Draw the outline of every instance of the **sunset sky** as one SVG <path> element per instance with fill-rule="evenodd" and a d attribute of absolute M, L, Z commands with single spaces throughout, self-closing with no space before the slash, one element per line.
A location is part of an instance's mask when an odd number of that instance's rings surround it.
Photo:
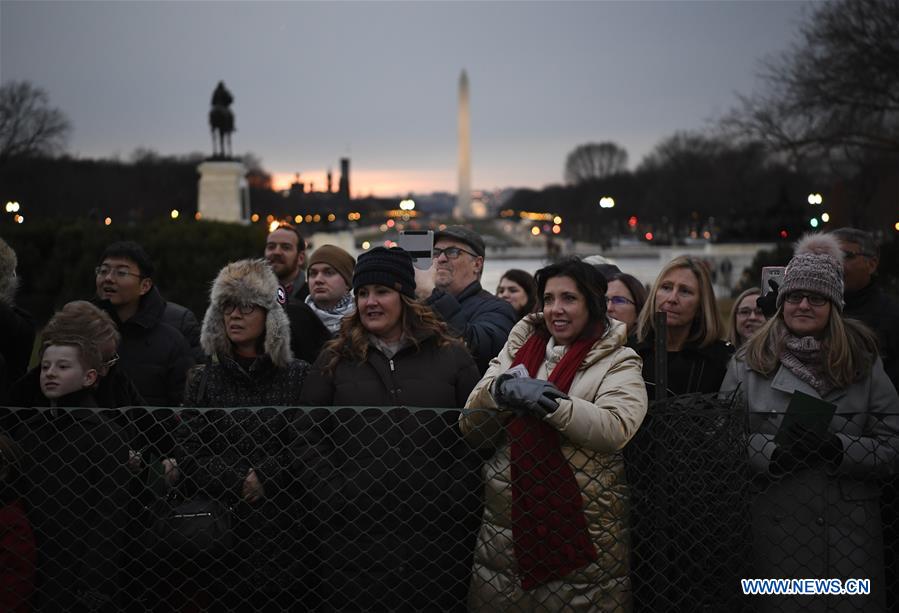
<path fill-rule="evenodd" d="M 340 157 L 350 156 L 353 195 L 388 195 L 456 189 L 456 122 L 458 77 L 464 67 L 470 79 L 473 188 L 486 189 L 519 186 L 539 187 L 561 181 L 565 155 L 580 143 L 613 140 L 628 149 L 632 169 L 660 140 L 679 130 L 699 129 L 737 103 L 737 94 L 753 91 L 761 60 L 790 47 L 810 3 L 780 2 L 24 2 L 0 1 L 0 80 L 26 79 L 44 89 L 74 124 L 68 151 L 83 157 L 127 157 L 139 146 L 165 154 L 212 153 L 207 117 L 212 90 L 221 78 L 234 93 L 237 130 L 233 138 L 235 152 L 254 152 L 282 186 L 300 171 L 303 181 L 323 190 L 328 167 L 338 179 Z"/>

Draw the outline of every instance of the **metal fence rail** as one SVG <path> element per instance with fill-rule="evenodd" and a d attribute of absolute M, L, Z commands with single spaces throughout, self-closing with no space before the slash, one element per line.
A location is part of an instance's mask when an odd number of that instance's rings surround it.
<path fill-rule="evenodd" d="M 893 560 L 894 516 L 881 515 L 881 490 L 894 468 L 896 441 L 871 415 L 870 436 L 842 438 L 839 451 L 823 446 L 805 458 L 790 458 L 756 445 L 753 420 L 731 403 L 706 396 L 684 396 L 653 405 L 640 431 L 623 451 L 606 455 L 602 468 L 581 484 L 587 529 L 597 549 L 595 561 L 564 577 L 525 591 L 520 580 L 506 584 L 502 568 L 515 568 L 524 552 L 508 553 L 510 501 L 484 483 L 501 483 L 508 464 L 494 462 L 506 443 L 501 434 L 492 447 L 473 447 L 457 428 L 458 410 L 395 408 L 351 408 L 127 409 L 0 409 L 7 438 L 0 449 L 2 548 L 0 552 L 0 611 L 304 611 L 404 610 L 409 611 L 524 610 L 686 611 L 803 610 L 820 601 L 813 596 L 744 596 L 740 578 L 869 578 L 873 594 L 866 596 L 828 596 L 825 605 L 843 610 L 886 610 L 885 559 Z M 839 454 L 858 444 L 852 455 L 875 466 L 846 468 Z M 593 452 L 566 457 L 573 466 L 587 466 Z M 167 478 L 162 459 L 177 463 Z M 555 543 L 547 550 L 567 551 L 568 543 Z"/>

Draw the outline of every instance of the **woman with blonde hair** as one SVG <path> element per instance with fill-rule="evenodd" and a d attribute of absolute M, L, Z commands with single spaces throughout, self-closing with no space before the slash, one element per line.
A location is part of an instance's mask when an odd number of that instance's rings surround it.
<path fill-rule="evenodd" d="M 635 349 L 643 360 L 643 375 L 649 386 L 655 383 L 655 368 L 654 341 L 656 334 L 654 315 L 659 312 L 666 313 L 667 385 L 671 393 L 676 394 L 717 391 L 724 376 L 727 362 L 733 351 L 731 346 L 722 339 L 724 332 L 708 270 L 704 264 L 690 256 L 681 256 L 674 259 L 663 268 L 651 287 L 647 302 L 638 319 Z"/>
<path fill-rule="evenodd" d="M 814 235 L 801 240 L 787 267 L 777 298 L 777 313 L 740 349 L 730 364 L 720 391 L 736 398 L 747 410 L 749 430 L 749 462 L 754 478 L 755 496 L 751 507 L 755 576 L 792 579 L 808 577 L 859 578 L 870 579 L 871 595 L 779 597 L 762 603 L 760 610 L 799 611 L 832 609 L 843 611 L 886 611 L 880 481 L 895 474 L 899 434 L 899 396 L 884 371 L 873 335 L 862 323 L 843 317 L 843 251 L 831 235 Z M 791 419 L 799 408 L 793 405 L 803 402 L 803 419 Z"/>
<path fill-rule="evenodd" d="M 689 256 L 679 256 L 666 265 L 655 280 L 638 321 L 636 350 L 643 359 L 643 374 L 651 400 L 661 391 L 668 400 L 651 403 L 644 424 L 624 453 L 632 486 L 634 537 L 632 575 L 636 610 L 714 610 L 732 605 L 730 585 L 740 577 L 739 565 L 745 521 L 740 521 L 742 493 L 734 480 L 744 459 L 741 449 L 742 422 L 713 401 L 733 350 L 722 338 L 724 331 L 706 264 Z M 665 313 L 665 354 L 656 355 L 656 313 Z M 656 364 L 660 358 L 666 361 L 666 390 L 656 387 Z"/>

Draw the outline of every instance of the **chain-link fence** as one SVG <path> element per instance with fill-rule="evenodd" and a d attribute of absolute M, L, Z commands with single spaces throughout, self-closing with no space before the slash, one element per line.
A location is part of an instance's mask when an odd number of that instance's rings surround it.
<path fill-rule="evenodd" d="M 566 610 L 639 611 L 839 610 L 885 610 L 895 539 L 894 516 L 881 512 L 881 491 L 895 465 L 895 442 L 875 415 L 868 416 L 868 433 L 829 432 L 815 440 L 758 441 L 762 429 L 733 403 L 706 396 L 683 396 L 652 406 L 642 427 L 623 452 L 601 452 L 562 445 L 565 471 L 549 492 L 526 468 L 537 461 L 528 449 L 510 452 L 508 423 L 482 412 L 484 432 L 461 435 L 458 410 L 390 408 L 261 408 L 104 411 L 96 409 L 4 409 L 2 446 L 2 548 L 0 552 L 0 610 L 19 611 L 360 611 Z M 744 596 L 741 578 L 870 579 L 870 596 Z M 564 492 L 573 482 L 578 488 L 575 504 Z"/>

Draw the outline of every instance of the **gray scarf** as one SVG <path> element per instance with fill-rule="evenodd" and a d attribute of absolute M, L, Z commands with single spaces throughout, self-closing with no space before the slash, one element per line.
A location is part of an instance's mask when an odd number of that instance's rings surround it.
<path fill-rule="evenodd" d="M 810 385 L 823 397 L 836 387 L 828 378 L 823 367 L 823 358 L 820 341 L 811 336 L 797 337 L 790 333 L 786 333 L 784 337 L 780 357 L 781 363 L 796 376 Z"/>
<path fill-rule="evenodd" d="M 341 322 L 344 317 L 352 314 L 355 310 L 355 302 L 351 293 L 347 293 L 333 308 L 325 310 L 316 306 L 311 295 L 306 297 L 305 302 L 319 318 L 332 335 L 337 334 L 340 328 Z"/>

